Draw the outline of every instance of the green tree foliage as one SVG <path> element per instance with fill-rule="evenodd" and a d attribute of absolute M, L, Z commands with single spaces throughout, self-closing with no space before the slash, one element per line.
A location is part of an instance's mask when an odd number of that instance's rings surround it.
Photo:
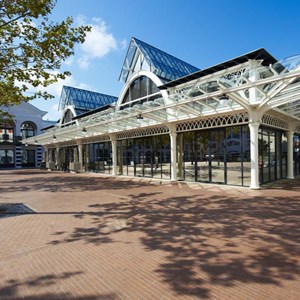
<path fill-rule="evenodd" d="M 71 74 L 69 71 L 60 71 L 62 62 L 74 54 L 74 48 L 77 43 L 83 43 L 87 32 L 91 30 L 89 26 L 73 27 L 73 19 L 70 17 L 60 22 L 54 22 L 49 19 L 51 12 L 56 4 L 56 0 L 0 0 L 0 105 L 8 106 L 18 104 L 24 101 L 28 101 L 40 97 L 47 99 L 54 97 L 47 92 L 43 92 L 38 88 L 46 87 L 60 79 L 64 79 Z"/>

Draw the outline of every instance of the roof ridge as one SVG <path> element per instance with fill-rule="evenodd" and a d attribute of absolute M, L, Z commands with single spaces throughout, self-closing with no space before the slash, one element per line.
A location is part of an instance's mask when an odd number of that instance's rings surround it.
<path fill-rule="evenodd" d="M 66 88 L 64 87 L 69 88 L 79 90 L 91 93 L 99 94 L 101 95 L 113 97 L 117 98 L 119 97 L 108 94 L 102 93 L 95 91 L 93 91 L 81 88 L 69 86 L 67 85 L 63 85 L 62 89 Z"/>
<path fill-rule="evenodd" d="M 131 38 L 135 40 L 136 41 L 138 41 L 159 51 L 175 59 L 184 63 L 185 64 L 190 65 L 190 66 L 199 70 L 200 70 L 199 68 L 179 58 L 171 54 L 156 47 L 152 45 L 141 40 L 134 37 Z"/>

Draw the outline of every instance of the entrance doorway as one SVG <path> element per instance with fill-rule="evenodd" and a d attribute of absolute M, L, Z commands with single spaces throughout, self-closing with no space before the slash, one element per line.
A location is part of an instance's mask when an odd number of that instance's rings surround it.
<path fill-rule="evenodd" d="M 22 157 L 22 167 L 35 167 L 35 150 L 23 150 Z"/>
<path fill-rule="evenodd" d="M 225 168 L 226 170 L 225 149 L 224 143 L 225 139 L 225 130 L 202 131 L 196 132 L 195 141 L 195 155 L 196 181 L 202 182 L 213 183 L 226 183 Z"/>

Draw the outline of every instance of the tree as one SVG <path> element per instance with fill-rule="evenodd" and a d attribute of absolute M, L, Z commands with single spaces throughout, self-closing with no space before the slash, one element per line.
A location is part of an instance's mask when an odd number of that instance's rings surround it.
<path fill-rule="evenodd" d="M 60 79 L 64 79 L 71 74 L 69 71 L 60 71 L 62 62 L 74 54 L 74 48 L 77 43 L 83 43 L 87 32 L 90 31 L 90 26 L 85 26 L 73 27 L 73 19 L 69 17 L 60 22 L 49 21 L 49 17 L 56 4 L 56 0 L 1 0 L 0 5 L 0 105 L 6 106 L 19 104 L 23 101 L 28 101 L 40 97 L 45 99 L 54 98 L 49 93 L 41 91 L 41 87 L 46 87 Z"/>

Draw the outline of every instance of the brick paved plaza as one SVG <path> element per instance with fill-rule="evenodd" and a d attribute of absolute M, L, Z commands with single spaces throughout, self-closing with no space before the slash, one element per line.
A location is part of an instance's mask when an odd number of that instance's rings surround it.
<path fill-rule="evenodd" d="M 76 174 L 52 172 L 37 170 L 1 171 L 0 203 L 24 203 L 37 213 L 10 217 L 0 218 L 0 299 L 219 299 L 300 299 L 300 179 L 273 184 L 264 189 L 252 191 L 247 188 L 197 184 L 173 183 L 157 180 L 106 176 L 95 174 Z"/>

